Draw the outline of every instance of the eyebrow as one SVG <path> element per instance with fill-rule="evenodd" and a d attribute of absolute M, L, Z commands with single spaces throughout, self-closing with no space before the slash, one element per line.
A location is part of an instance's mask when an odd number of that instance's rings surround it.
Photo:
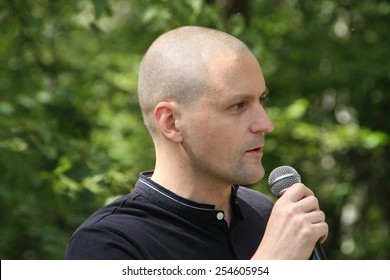
<path fill-rule="evenodd" d="M 269 93 L 269 89 L 267 88 L 261 93 L 263 94 L 261 94 L 259 99 L 263 98 L 266 99 L 268 98 Z"/>
<path fill-rule="evenodd" d="M 228 102 L 230 102 L 238 100 L 243 100 L 256 99 L 258 98 L 253 98 L 255 97 L 251 94 L 243 93 L 242 94 L 238 94 L 231 97 Z M 266 96 L 269 94 L 269 89 L 267 88 L 261 93 L 259 98 Z"/>

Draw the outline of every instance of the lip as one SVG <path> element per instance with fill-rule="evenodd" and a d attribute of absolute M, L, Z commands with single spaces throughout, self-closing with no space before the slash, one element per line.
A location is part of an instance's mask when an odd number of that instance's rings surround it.
<path fill-rule="evenodd" d="M 259 146 L 250 150 L 247 150 L 246 153 L 250 155 L 255 156 L 261 157 L 263 154 L 263 147 L 261 146 Z"/>

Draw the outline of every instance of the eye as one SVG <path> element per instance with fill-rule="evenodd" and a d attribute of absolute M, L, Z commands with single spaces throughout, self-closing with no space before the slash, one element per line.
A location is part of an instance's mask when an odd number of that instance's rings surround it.
<path fill-rule="evenodd" d="M 264 106 L 264 105 L 268 99 L 269 99 L 268 94 L 263 94 L 259 99 L 260 104 Z"/>
<path fill-rule="evenodd" d="M 240 109 L 244 108 L 245 104 L 244 102 L 240 102 L 238 103 L 237 103 L 232 107 L 236 110 L 242 110 Z"/>

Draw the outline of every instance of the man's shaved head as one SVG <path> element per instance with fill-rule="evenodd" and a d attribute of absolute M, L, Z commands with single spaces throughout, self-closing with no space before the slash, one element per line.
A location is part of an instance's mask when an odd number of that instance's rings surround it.
<path fill-rule="evenodd" d="M 158 37 L 150 47 L 142 60 L 140 67 L 138 83 L 138 90 L 139 100 L 145 124 L 152 136 L 156 136 L 156 129 L 153 114 L 155 106 L 160 102 L 165 101 L 174 101 L 185 106 L 189 106 L 194 102 L 208 89 L 209 83 L 208 84 L 209 65 L 213 62 L 213 58 L 229 53 L 237 53 L 250 52 L 246 45 L 236 38 L 226 33 L 219 31 L 203 27 L 191 26 L 185 26 L 170 31 Z"/>

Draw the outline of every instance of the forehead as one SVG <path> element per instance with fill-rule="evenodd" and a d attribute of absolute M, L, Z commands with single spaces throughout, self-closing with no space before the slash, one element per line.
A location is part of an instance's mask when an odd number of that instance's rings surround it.
<path fill-rule="evenodd" d="M 259 64 L 256 58 L 251 53 L 248 52 L 244 53 L 230 53 L 214 57 L 210 62 L 208 69 L 208 89 L 204 95 L 204 98 L 216 101 L 221 101 L 232 98 L 236 95 L 253 95 L 253 97 L 258 98 L 266 89 L 264 78 Z"/>

